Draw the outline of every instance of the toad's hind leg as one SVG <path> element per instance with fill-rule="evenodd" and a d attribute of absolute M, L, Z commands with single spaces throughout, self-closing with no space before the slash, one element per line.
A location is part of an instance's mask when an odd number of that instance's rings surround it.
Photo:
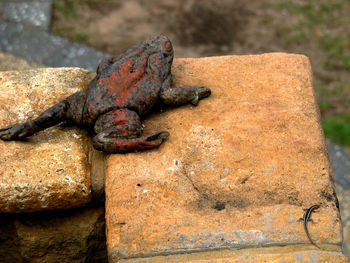
<path fill-rule="evenodd" d="M 127 109 L 118 109 L 100 116 L 96 121 L 94 129 L 97 134 L 92 140 L 94 148 L 98 150 L 110 153 L 124 153 L 134 151 L 149 149 L 157 147 L 168 137 L 169 133 L 167 132 L 159 132 L 142 136 L 142 123 L 137 113 Z"/>
<path fill-rule="evenodd" d="M 71 120 L 79 124 L 81 123 L 82 111 L 86 96 L 84 92 L 77 92 L 67 98 L 41 113 L 38 117 L 30 121 L 24 123 L 12 125 L 2 129 L 0 129 L 0 139 L 5 140 L 19 140 L 34 134 L 35 133 L 55 125 L 59 123 L 67 120 Z"/>

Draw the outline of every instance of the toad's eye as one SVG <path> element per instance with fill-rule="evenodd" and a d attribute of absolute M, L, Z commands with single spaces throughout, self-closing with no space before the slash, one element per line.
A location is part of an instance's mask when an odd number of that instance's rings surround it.
<path fill-rule="evenodd" d="M 169 52 L 173 51 L 172 50 L 172 46 L 170 42 L 168 41 L 164 42 L 163 45 L 164 50 L 165 50 Z"/>

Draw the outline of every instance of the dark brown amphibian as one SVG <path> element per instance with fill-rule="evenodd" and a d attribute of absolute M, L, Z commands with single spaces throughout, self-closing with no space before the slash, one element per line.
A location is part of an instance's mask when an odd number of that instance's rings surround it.
<path fill-rule="evenodd" d="M 106 58 L 98 65 L 96 77 L 91 81 L 86 92 L 81 91 L 74 94 L 45 111 L 34 120 L 0 129 L 0 139 L 5 140 L 20 140 L 37 132 L 64 121 L 69 120 L 90 131 L 93 135 L 92 143 L 96 149 L 110 153 L 121 153 L 139 150 L 150 149 L 158 146 L 168 137 L 169 133 L 165 131 L 157 132 L 142 136 L 143 129 L 140 117 L 144 116 L 159 102 L 169 105 L 176 106 L 190 102 L 196 106 L 199 100 L 210 95 L 210 89 L 200 86 L 172 87 L 172 80 L 171 67 L 174 55 L 171 42 L 166 36 L 160 35 L 149 38 L 142 43 L 131 48 L 119 56 Z"/>

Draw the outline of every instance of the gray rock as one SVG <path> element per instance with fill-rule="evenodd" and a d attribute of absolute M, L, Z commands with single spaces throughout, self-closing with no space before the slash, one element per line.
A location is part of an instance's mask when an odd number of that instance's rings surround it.
<path fill-rule="evenodd" d="M 109 56 L 108 54 L 101 52 L 89 47 L 72 42 L 64 38 L 50 34 L 38 28 L 26 28 L 21 24 L 10 22 L 0 21 L 0 31 L 1 35 L 0 42 L 0 49 L 2 50 L 24 58 L 29 61 L 33 61 L 53 67 L 79 67 L 95 71 L 97 66 L 102 58 Z"/>
<path fill-rule="evenodd" d="M 96 70 L 97 66 L 102 59 L 103 58 L 110 55 L 105 53 L 101 52 L 89 47 L 79 44 L 70 42 L 70 44 L 63 49 L 55 56 L 45 61 L 45 64 L 49 66 L 56 67 L 66 66 L 73 67 L 79 67 L 94 71 Z"/>
<path fill-rule="evenodd" d="M 51 20 L 52 0 L 33 0 L 29 1 L 27 0 L 12 0 L 10 1 L 6 1 L 2 4 L 3 14 L 3 18 L 10 21 L 16 22 L 33 26 L 39 27 L 44 30 L 48 30 L 50 26 Z"/>
<path fill-rule="evenodd" d="M 350 206 L 350 189 L 349 187 L 345 187 L 340 184 L 336 182 L 335 185 L 336 193 L 339 201 L 341 217 L 343 230 L 343 252 L 350 260 Z"/>
<path fill-rule="evenodd" d="M 13 23 L 2 21 L 0 19 L 0 48 L 4 51 L 11 52 L 15 49 L 14 48 L 12 44 L 14 40 L 18 38 L 24 30 L 24 26 L 21 24 Z"/>
<path fill-rule="evenodd" d="M 44 64 L 49 59 L 54 56 L 62 50 L 64 50 L 70 43 L 70 41 L 61 37 L 55 36 L 44 31 L 37 29 L 30 29 L 25 31 L 13 39 L 12 43 L 12 48 L 11 53 L 21 56 L 31 61 Z"/>
<path fill-rule="evenodd" d="M 345 152 L 343 147 L 332 143 L 328 141 L 327 142 L 329 156 L 333 172 L 333 174 L 335 181 L 346 187 L 350 187 L 350 156 Z"/>

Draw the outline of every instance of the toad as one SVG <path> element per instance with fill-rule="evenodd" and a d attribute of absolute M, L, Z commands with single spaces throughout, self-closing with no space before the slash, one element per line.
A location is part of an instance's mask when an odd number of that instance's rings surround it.
<path fill-rule="evenodd" d="M 5 140 L 20 140 L 35 133 L 64 121 L 72 121 L 79 126 L 90 131 L 93 136 L 92 142 L 95 149 L 109 153 L 123 153 L 154 148 L 159 146 L 169 135 L 167 131 L 162 131 L 144 135 L 141 117 L 150 112 L 158 102 L 167 105 L 176 106 L 187 103 L 197 105 L 199 100 L 209 96 L 212 92 L 209 88 L 201 86 L 191 86 L 173 87 L 171 69 L 174 54 L 172 45 L 169 39 L 163 35 L 158 35 L 147 39 L 142 43 L 131 48 L 121 55 L 105 58 L 98 66 L 95 77 L 89 84 L 87 90 L 75 93 L 42 113 L 36 118 L 27 122 L 0 129 L 0 139 Z"/>

